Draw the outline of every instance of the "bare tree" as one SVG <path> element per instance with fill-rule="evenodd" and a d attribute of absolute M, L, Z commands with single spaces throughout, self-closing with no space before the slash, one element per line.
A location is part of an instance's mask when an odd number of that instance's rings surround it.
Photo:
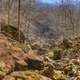
<path fill-rule="evenodd" d="M 20 42 L 20 17 L 21 5 L 21 0 L 18 0 L 18 36 Z"/>
<path fill-rule="evenodd" d="M 71 0 L 66 0 L 66 3 L 65 0 L 62 0 L 62 11 L 64 15 L 63 16 L 64 16 L 63 21 L 65 21 L 65 24 L 64 27 L 68 27 L 69 26 L 69 30 L 71 26 L 71 30 L 73 30 L 72 32 L 73 32 L 73 35 L 75 35 L 75 25 L 74 25 L 73 10 L 71 5 Z M 69 23 L 67 23 L 67 20 L 69 21 Z M 69 25 L 70 25 L 70 26 Z"/>
<path fill-rule="evenodd" d="M 10 0 L 8 0 L 8 26 L 10 22 Z"/>
<path fill-rule="evenodd" d="M 8 14 L 7 12 L 8 16 L 8 20 L 7 18 L 8 23 L 6 24 L 8 24 L 7 29 L 8 32 L 10 32 L 9 28 L 10 22 L 10 0 L 8 0 L 8 4 L 7 7 L 8 5 L 7 10 Z"/>

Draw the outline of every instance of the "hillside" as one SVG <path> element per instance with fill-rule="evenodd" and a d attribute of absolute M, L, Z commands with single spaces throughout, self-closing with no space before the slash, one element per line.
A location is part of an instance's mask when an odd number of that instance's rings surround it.
<path fill-rule="evenodd" d="M 0 80 L 27 80 L 25 79 L 32 80 L 79 80 L 80 78 L 80 70 L 79 72 L 80 68 L 80 36 L 68 39 L 63 39 L 58 42 L 55 42 L 55 46 L 54 47 L 50 47 L 46 48 L 47 47 L 40 48 L 40 46 L 38 46 L 38 44 L 31 46 L 28 44 L 20 44 L 19 42 L 11 40 L 10 38 L 5 36 L 5 35 L 0 33 Z"/>
<path fill-rule="evenodd" d="M 39 2 L 37 1 L 39 0 L 0 0 L 0 80 L 80 80 L 80 1 L 77 2 L 77 0 L 61 0 L 61 3 L 51 4 L 43 4 Z"/>

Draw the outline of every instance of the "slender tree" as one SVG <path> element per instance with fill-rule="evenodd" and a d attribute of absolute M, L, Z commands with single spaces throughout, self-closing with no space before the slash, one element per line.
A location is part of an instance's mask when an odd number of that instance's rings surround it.
<path fill-rule="evenodd" d="M 20 42 L 20 17 L 21 5 L 21 0 L 18 0 L 18 38 Z"/>
<path fill-rule="evenodd" d="M 31 21 L 31 15 L 29 14 L 27 18 L 27 41 L 29 45 L 31 45 L 30 34 L 30 27 L 31 23 L 30 25 Z M 31 11 L 32 7 L 31 5 L 32 1 L 33 0 L 29 0 L 29 6 L 28 7 Z"/>
<path fill-rule="evenodd" d="M 8 0 L 8 26 L 10 23 L 10 0 Z"/>
<path fill-rule="evenodd" d="M 1 15 L 0 18 L 0 33 L 1 31 L 1 25 L 2 27 L 1 19 Z M 1 4 L 0 8 L 1 13 L 2 11 L 2 0 L 1 1 L 1 2 L 0 6 Z"/>
<path fill-rule="evenodd" d="M 8 26 L 7 27 L 7 31 L 10 32 L 9 28 L 10 22 L 10 0 L 8 0 L 8 4 L 7 7 L 8 5 L 7 11 L 8 9 L 7 13 L 8 11 L 7 15 L 8 13 L 8 17 L 7 22 L 8 20 L 7 24 Z"/>

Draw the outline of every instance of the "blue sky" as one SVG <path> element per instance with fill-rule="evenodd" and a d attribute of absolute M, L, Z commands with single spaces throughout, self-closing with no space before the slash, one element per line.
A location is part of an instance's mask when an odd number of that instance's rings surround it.
<path fill-rule="evenodd" d="M 56 0 L 40 0 L 41 3 L 50 4 L 56 3 Z"/>
<path fill-rule="evenodd" d="M 62 1 L 60 0 L 38 0 L 39 3 L 46 4 L 53 4 L 60 3 Z M 80 2 L 80 0 L 71 0 L 71 3 L 75 4 L 76 3 Z M 63 0 L 65 1 L 67 0 Z"/>
<path fill-rule="evenodd" d="M 40 3 L 47 4 L 54 4 L 60 0 L 39 0 Z"/>

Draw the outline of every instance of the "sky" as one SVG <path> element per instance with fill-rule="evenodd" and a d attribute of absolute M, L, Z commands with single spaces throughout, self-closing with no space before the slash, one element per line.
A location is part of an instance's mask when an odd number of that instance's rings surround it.
<path fill-rule="evenodd" d="M 60 0 L 38 0 L 39 3 L 46 4 L 51 4 L 49 5 L 59 3 L 62 1 Z M 80 0 L 71 0 L 71 1 L 73 4 L 78 3 L 80 2 Z M 67 1 L 65 0 L 64 0 L 65 2 Z"/>
<path fill-rule="evenodd" d="M 40 3 L 47 4 L 54 4 L 58 1 L 60 0 L 39 0 Z"/>

